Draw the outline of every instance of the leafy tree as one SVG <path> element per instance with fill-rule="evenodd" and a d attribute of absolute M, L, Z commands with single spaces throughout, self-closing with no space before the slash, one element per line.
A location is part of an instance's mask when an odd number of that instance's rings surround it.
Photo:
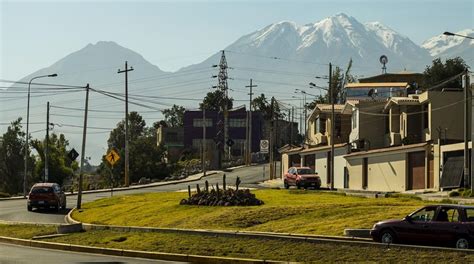
<path fill-rule="evenodd" d="M 129 145 L 129 151 L 130 165 L 129 170 L 130 182 L 138 182 L 140 178 L 164 178 L 167 173 L 166 166 L 163 162 L 165 149 L 161 146 L 157 146 L 156 135 L 156 127 L 146 127 L 146 124 L 142 117 L 136 112 L 131 112 L 129 115 L 130 138 Z M 116 128 L 111 131 L 108 141 L 109 145 L 109 150 L 113 148 L 117 151 L 121 158 L 114 165 L 112 170 L 104 156 L 98 170 L 105 181 L 109 183 L 113 182 L 115 186 L 119 185 L 124 180 L 125 152 L 125 144 L 124 140 L 125 136 L 124 126 L 125 122 L 123 120 L 118 123 Z M 113 177 L 110 176 L 112 173 Z"/>
<path fill-rule="evenodd" d="M 72 176 L 74 171 L 78 168 L 78 163 L 75 161 L 71 161 L 67 156 L 69 143 L 63 134 L 58 135 L 54 133 L 49 137 L 48 162 L 49 177 L 48 182 L 55 182 L 61 185 L 65 179 Z M 37 175 L 41 175 L 40 181 L 44 175 L 45 159 L 44 161 L 45 141 L 33 140 L 31 143 L 39 155 L 39 159 L 36 164 L 35 170 Z"/>
<path fill-rule="evenodd" d="M 268 101 L 264 94 L 263 93 L 259 96 L 258 96 L 252 100 L 252 105 L 254 109 L 263 113 L 263 115 L 264 119 L 268 120 L 272 119 L 272 117 L 276 119 L 281 119 L 285 117 L 285 113 L 282 112 L 279 105 L 274 98 L 270 99 L 270 103 Z M 272 106 L 271 101 L 274 100 L 273 109 L 273 114 L 272 111 Z"/>
<path fill-rule="evenodd" d="M 22 131 L 21 118 L 16 119 L 18 120 L 13 121 L 7 129 L 6 133 L 2 135 L 0 146 L 0 191 L 6 192 L 12 194 L 16 194 L 22 192 L 23 188 L 24 158 L 25 132 Z M 31 170 L 35 165 L 35 158 L 29 152 L 28 159 L 29 169 Z M 36 177 L 33 170 L 28 173 L 27 183 L 32 183 Z"/>
<path fill-rule="evenodd" d="M 133 141 L 141 136 L 145 133 L 145 129 L 146 123 L 140 115 L 136 112 L 130 112 L 129 115 L 129 141 Z M 116 128 L 112 130 L 109 137 L 108 142 L 109 147 L 113 147 L 119 149 L 124 149 L 125 145 L 125 120 L 123 120 L 118 123 Z"/>
<path fill-rule="evenodd" d="M 184 125 L 183 121 L 185 109 L 183 106 L 179 106 L 174 104 L 172 107 L 173 108 L 162 110 L 162 112 L 165 117 L 165 121 L 169 127 L 181 127 Z"/>
<path fill-rule="evenodd" d="M 447 79 L 465 71 L 468 67 L 462 58 L 456 57 L 457 58 L 446 59 L 444 64 L 440 58 L 433 60 L 431 66 L 427 66 L 424 72 L 424 86 L 428 88 L 432 87 L 439 84 Z M 441 86 L 440 88 L 462 88 L 462 81 L 460 77 Z"/>
<path fill-rule="evenodd" d="M 199 108 L 202 109 L 210 110 L 215 111 L 219 111 L 219 109 L 223 109 L 226 101 L 224 92 L 220 90 L 216 90 L 213 92 L 209 92 L 200 104 Z M 233 98 L 229 97 L 227 101 L 227 106 L 230 110 L 233 106 Z"/>

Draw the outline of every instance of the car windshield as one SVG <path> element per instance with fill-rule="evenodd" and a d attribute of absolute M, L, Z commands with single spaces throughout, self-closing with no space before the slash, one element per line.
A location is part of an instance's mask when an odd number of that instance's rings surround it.
<path fill-rule="evenodd" d="M 312 174 L 314 174 L 314 171 L 312 169 L 308 169 L 306 168 L 304 169 L 298 169 L 297 172 L 299 175 Z"/>
<path fill-rule="evenodd" d="M 36 187 L 32 189 L 31 193 L 39 194 L 40 193 L 51 193 L 53 192 L 53 188 L 49 187 Z"/>

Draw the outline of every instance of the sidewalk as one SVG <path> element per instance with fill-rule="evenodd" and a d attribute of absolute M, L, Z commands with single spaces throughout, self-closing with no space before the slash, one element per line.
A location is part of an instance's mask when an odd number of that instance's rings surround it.
<path fill-rule="evenodd" d="M 269 180 L 262 182 L 258 183 L 259 186 L 266 188 L 284 188 L 284 185 L 282 179 L 272 179 L 274 180 Z"/>

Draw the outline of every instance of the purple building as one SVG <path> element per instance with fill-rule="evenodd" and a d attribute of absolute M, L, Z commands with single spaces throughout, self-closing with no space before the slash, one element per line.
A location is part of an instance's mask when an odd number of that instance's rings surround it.
<path fill-rule="evenodd" d="M 246 148 L 245 143 L 246 139 L 247 117 L 247 112 L 245 107 L 238 108 L 229 110 L 228 125 L 228 136 L 235 143 L 231 148 L 231 152 L 233 156 L 242 156 L 242 154 Z M 203 141 L 203 111 L 186 111 L 184 114 L 184 146 L 188 149 L 192 149 L 197 151 L 201 150 Z M 217 151 L 215 140 L 218 129 L 217 124 L 222 115 L 219 115 L 217 111 L 208 111 L 205 112 L 206 118 L 205 122 L 206 126 L 206 146 L 209 151 Z M 258 152 L 263 129 L 263 115 L 259 112 L 252 112 L 252 143 L 251 148 L 252 152 Z"/>

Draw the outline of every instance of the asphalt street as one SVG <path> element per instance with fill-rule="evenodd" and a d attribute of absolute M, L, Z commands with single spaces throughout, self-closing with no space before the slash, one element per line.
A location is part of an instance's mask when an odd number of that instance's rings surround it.
<path fill-rule="evenodd" d="M 206 180 L 211 184 L 219 183 L 219 186 L 222 186 L 222 182 L 223 174 L 226 173 L 226 181 L 228 185 L 234 185 L 237 177 L 241 178 L 241 187 L 256 188 L 260 187 L 256 184 L 269 179 L 269 168 L 268 164 L 239 168 L 232 171 L 218 173 L 203 178 L 203 179 L 191 182 L 174 184 L 162 186 L 156 186 L 148 188 L 119 191 L 114 191 L 113 196 L 122 195 L 153 192 L 165 192 L 183 190 L 187 190 L 189 184 L 194 189 L 198 183 L 203 188 Z M 25 222 L 46 223 L 64 223 L 64 218 L 70 209 L 76 206 L 77 200 L 77 195 L 67 196 L 67 209 L 60 212 L 55 212 L 51 210 L 47 210 L 28 212 L 26 208 L 26 200 L 22 199 L 18 200 L 4 200 L 0 201 L 0 220 Z M 84 194 L 82 199 L 83 203 L 96 200 L 101 198 L 110 197 L 111 192 L 105 193 L 96 193 Z M 277 169 L 280 167 L 277 164 Z"/>
<path fill-rule="evenodd" d="M 135 264 L 154 263 L 184 263 L 182 262 L 174 262 L 158 260 L 152 260 L 136 258 L 121 257 L 84 253 L 36 248 L 13 245 L 0 243 L 0 264 L 25 264 L 29 263 L 42 264 L 67 264 L 71 263 L 84 264 L 90 263 L 101 264 L 113 264 L 122 264 L 131 263 Z"/>

